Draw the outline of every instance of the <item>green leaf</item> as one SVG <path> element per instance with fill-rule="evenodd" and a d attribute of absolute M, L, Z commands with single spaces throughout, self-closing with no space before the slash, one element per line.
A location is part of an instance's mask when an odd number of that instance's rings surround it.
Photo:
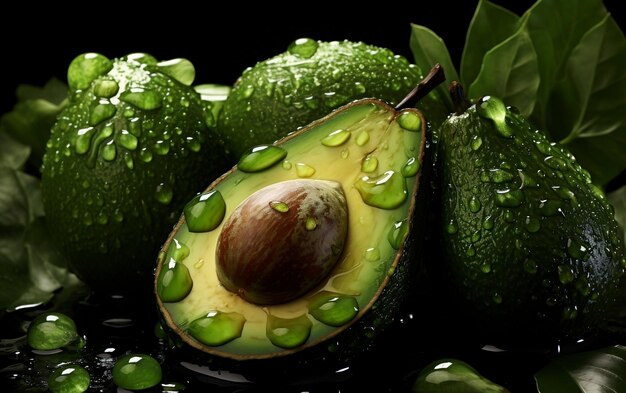
<path fill-rule="evenodd" d="M 603 19 L 607 13 L 605 8 L 600 0 L 538 0 L 522 17 L 522 22 L 525 30 L 529 33 L 536 51 L 538 53 L 539 73 L 541 83 L 537 95 L 537 101 L 531 119 L 539 127 L 551 133 L 556 140 L 563 139 L 564 135 L 554 135 L 554 131 L 546 127 L 545 118 L 553 111 L 548 102 L 554 85 L 558 82 L 572 51 L 586 33 L 590 29 Z"/>
<path fill-rule="evenodd" d="M 18 142 L 7 134 L 3 132 L 0 132 L 0 168 L 21 169 L 27 160 L 30 154 L 30 149 L 29 147 Z"/>
<path fill-rule="evenodd" d="M 561 143 L 566 144 L 584 167 L 591 172 L 593 181 L 599 184 L 605 184 L 618 174 L 626 167 L 626 156 L 623 152 L 626 145 L 626 122 L 623 111 L 626 106 L 626 39 L 613 19 L 608 13 L 605 18 L 585 34 L 570 54 L 564 70 L 562 79 L 555 85 L 549 101 L 550 113 L 546 117 L 548 129 L 555 135 L 566 135 Z"/>
<path fill-rule="evenodd" d="M 414 58 L 415 63 L 425 72 L 431 69 L 435 64 L 439 63 L 443 68 L 446 77 L 446 81 L 437 87 L 436 92 L 443 101 L 449 111 L 453 111 L 453 105 L 450 97 L 448 93 L 448 85 L 454 80 L 459 81 L 458 75 L 446 46 L 442 39 L 435 33 L 431 30 L 423 26 L 412 24 L 411 29 L 410 45 Z"/>
<path fill-rule="evenodd" d="M 515 34 L 491 49 L 485 55 L 481 69 L 476 79 L 469 87 L 468 94 L 470 98 L 474 98 L 486 95 L 496 95 L 506 103 L 517 107 L 523 115 L 528 116 L 532 112 L 539 83 L 537 56 L 533 45 L 527 32 L 523 29 L 519 29 Z"/>
<path fill-rule="evenodd" d="M 598 350 L 570 355 L 559 356 L 543 369 L 538 372 L 535 377 L 539 393 L 613 393 L 626 391 L 626 346 L 617 345 Z"/>
<path fill-rule="evenodd" d="M 65 285 L 78 280 L 67 271 L 65 261 L 51 240 L 44 222 L 42 205 L 38 179 L 10 168 L 0 168 L 0 289 L 0 309 L 11 309 L 27 304 L 45 303 L 52 298 L 53 292 Z"/>
<path fill-rule="evenodd" d="M 50 130 L 58 115 L 66 104 L 67 88 L 63 83 L 56 79 L 51 79 L 43 88 L 27 85 L 19 86 L 16 93 L 18 100 L 12 111 L 5 114 L 0 118 L 0 133 L 4 132 L 21 143 L 30 147 L 32 153 L 29 159 L 30 163 L 38 168 L 45 151 L 46 143 L 49 138 Z"/>
<path fill-rule="evenodd" d="M 470 86 L 479 74 L 484 56 L 489 50 L 502 42 L 515 33 L 520 17 L 498 5 L 492 3 L 486 0 L 480 0 L 469 26 L 461 61 L 461 80 L 463 85 Z"/>

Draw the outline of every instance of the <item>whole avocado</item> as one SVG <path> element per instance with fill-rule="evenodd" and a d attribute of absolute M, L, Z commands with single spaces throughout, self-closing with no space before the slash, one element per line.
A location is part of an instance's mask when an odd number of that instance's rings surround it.
<path fill-rule="evenodd" d="M 286 52 L 261 62 L 246 70 L 237 81 L 228 97 L 218 120 L 218 129 L 232 158 L 237 159 L 250 148 L 260 144 L 271 143 L 325 115 L 330 111 L 357 99 L 367 97 L 379 98 L 394 106 L 413 89 L 423 76 L 421 70 L 401 56 L 394 55 L 390 50 L 358 42 L 343 41 L 322 42 L 303 37 L 293 42 Z"/>
<path fill-rule="evenodd" d="M 535 129 L 513 108 L 507 108 L 499 98 L 486 96 L 468 108 L 450 116 L 439 130 L 439 175 L 441 182 L 441 227 L 445 257 L 441 269 L 449 278 L 453 289 L 464 301 L 465 311 L 479 323 L 481 332 L 504 343 L 519 345 L 529 342 L 543 346 L 556 340 L 575 341 L 590 333 L 606 315 L 607 308 L 613 303 L 620 278 L 625 266 L 623 241 L 611 207 L 602 191 L 592 183 L 589 175 L 565 148 L 549 141 L 541 131 Z"/>
<path fill-rule="evenodd" d="M 76 57 L 69 66 L 68 79 L 70 90 L 69 103 L 52 129 L 42 167 L 42 194 L 48 224 L 74 272 L 94 289 L 112 292 L 146 289 L 153 271 L 152 262 L 159 250 L 159 244 L 171 229 L 184 205 L 198 190 L 223 170 L 222 148 L 213 132 L 214 119 L 210 107 L 190 86 L 195 76 L 193 65 L 184 58 L 161 62 L 146 54 L 133 54 L 113 61 L 100 54 L 88 53 Z"/>

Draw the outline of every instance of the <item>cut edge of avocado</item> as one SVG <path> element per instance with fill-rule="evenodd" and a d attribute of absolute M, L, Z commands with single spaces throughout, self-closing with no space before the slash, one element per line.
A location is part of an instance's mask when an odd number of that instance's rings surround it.
<path fill-rule="evenodd" d="M 182 308 L 181 304 L 200 300 L 189 300 L 190 292 L 184 290 L 163 300 L 164 292 L 162 277 L 167 272 L 190 290 L 196 283 L 192 277 L 193 268 L 186 267 L 183 272 L 174 272 L 188 255 L 194 245 L 185 246 L 180 238 L 189 235 L 187 223 L 184 213 L 162 248 L 155 273 L 155 287 L 159 309 L 166 326 L 184 343 L 204 353 L 237 360 L 274 358 L 293 354 L 312 347 L 337 336 L 359 321 L 379 299 L 404 255 L 403 251 L 408 234 L 412 231 L 416 197 L 425 149 L 427 122 L 416 108 L 397 110 L 382 101 L 374 99 L 363 99 L 349 104 L 274 143 L 262 148 L 268 152 L 270 167 L 260 169 L 261 173 L 272 172 L 266 178 L 279 175 L 280 179 L 260 182 L 237 201 L 226 203 L 226 211 L 219 220 L 220 224 L 209 232 L 199 233 L 194 236 L 219 237 L 220 227 L 235 207 L 255 191 L 281 180 L 307 178 L 309 168 L 303 168 L 299 177 L 296 167 L 305 159 L 294 152 L 298 150 L 295 141 L 311 139 L 320 141 L 319 146 L 308 146 L 305 153 L 310 154 L 318 150 L 336 154 L 335 168 L 342 159 L 352 161 L 353 168 L 346 170 L 346 178 L 341 180 L 349 205 L 360 199 L 363 205 L 371 209 L 370 215 L 384 215 L 392 211 L 400 216 L 387 215 L 387 221 L 377 231 L 384 237 L 377 240 L 377 245 L 387 247 L 382 253 L 374 247 L 364 248 L 361 265 L 349 266 L 346 272 L 340 270 L 346 266 L 356 243 L 359 239 L 352 228 L 354 221 L 350 221 L 348 238 L 340 260 L 323 282 L 302 297 L 308 298 L 308 312 L 288 313 L 291 318 L 282 318 L 286 314 L 278 312 L 276 319 L 279 327 L 289 330 L 289 320 L 310 321 L 309 333 L 302 331 L 307 323 L 299 325 L 300 332 L 294 333 L 296 344 L 299 336 L 307 336 L 299 346 L 289 342 L 282 342 L 277 347 L 269 337 L 260 350 L 237 351 L 235 343 L 246 335 L 244 326 L 247 322 L 246 316 L 232 314 L 233 305 L 226 301 L 227 309 L 211 316 L 213 326 L 227 326 L 226 333 L 202 335 L 207 325 L 201 317 L 216 311 L 205 308 L 188 318 L 173 315 Z M 370 274 L 377 284 L 348 296 L 344 292 L 335 303 L 349 308 L 357 303 L 356 313 L 346 316 L 312 316 L 311 304 L 328 304 L 329 298 L 325 298 L 324 289 L 343 275 L 351 275 L 351 269 L 363 270 L 363 263 L 380 260 L 378 273 L 370 267 Z M 246 168 L 246 173 L 236 166 L 213 182 L 199 197 L 215 194 L 216 190 L 222 192 L 227 188 L 257 178 L 253 168 Z M 383 179 L 387 175 L 387 184 L 391 184 L 390 177 L 404 185 L 404 198 L 400 201 L 396 195 L 389 200 L 380 200 L 369 187 L 376 187 L 375 182 L 362 180 L 368 175 L 373 179 Z M 230 301 L 262 309 L 266 316 L 266 327 L 272 312 L 298 302 L 302 305 L 303 298 L 284 304 L 265 306 L 252 305 L 224 288 L 220 288 Z M 396 156 L 404 154 L 402 158 L 395 157 L 386 168 L 369 161 L 377 151 L 391 155 L 389 143 L 394 142 Z M 380 135 L 372 137 L 361 123 L 371 115 L 379 116 L 378 123 L 387 123 Z M 338 134 L 333 134 L 343 122 L 355 126 L 345 140 Z M 328 180 L 321 171 L 316 171 L 310 178 Z M 371 205 L 388 205 L 387 209 L 370 206 L 360 194 L 365 194 Z M 278 151 L 271 151 L 274 147 L 285 148 L 288 154 L 284 156 Z M 389 240 L 395 234 L 400 237 L 395 239 L 396 244 L 392 246 Z M 398 129 L 403 134 L 389 137 L 390 133 Z M 358 151 L 346 154 L 345 145 Z M 354 220 L 352 212 L 354 207 L 348 207 L 350 220 Z M 319 136 L 328 136 L 332 140 L 321 141 Z M 360 121 L 353 122 L 350 117 L 359 117 L 361 111 Z M 247 165 L 241 160 L 239 166 Z M 224 199 L 233 196 L 227 193 Z M 369 174 L 362 170 L 373 170 Z M 205 200 L 213 202 L 213 197 Z M 407 175 L 402 175 L 403 169 Z"/>

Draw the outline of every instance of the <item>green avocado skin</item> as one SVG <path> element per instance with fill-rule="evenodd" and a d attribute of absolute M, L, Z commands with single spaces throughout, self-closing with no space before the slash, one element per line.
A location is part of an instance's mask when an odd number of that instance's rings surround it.
<path fill-rule="evenodd" d="M 441 217 L 440 232 L 443 240 L 444 258 L 440 271 L 448 275 L 453 291 L 462 298 L 466 314 L 479 323 L 481 332 L 509 343 L 538 342 L 556 339 L 576 340 L 588 333 L 604 318 L 607 307 L 613 303 L 619 280 L 624 270 L 624 245 L 611 208 L 602 192 L 592 184 L 589 176 L 563 146 L 549 142 L 542 132 L 536 130 L 520 115 L 496 98 L 484 98 L 461 115 L 451 115 L 439 129 L 438 174 L 441 184 Z"/>
<path fill-rule="evenodd" d="M 360 98 L 370 97 L 381 99 L 395 105 L 411 91 L 421 79 L 422 74 L 419 68 L 411 64 L 403 57 L 394 55 L 390 50 L 365 44 L 346 41 L 338 42 L 317 42 L 309 40 L 316 48 L 313 53 L 301 54 L 289 51 L 258 63 L 245 71 L 237 81 L 228 97 L 218 120 L 218 129 L 232 158 L 237 159 L 250 148 L 262 144 L 271 143 L 327 114 L 332 110 Z"/>
<path fill-rule="evenodd" d="M 223 150 L 209 126 L 213 121 L 210 112 L 194 90 L 160 71 L 155 61 L 146 64 L 126 59 L 113 60 L 109 69 L 82 89 L 71 90 L 69 103 L 52 129 L 42 167 L 42 192 L 48 225 L 75 273 L 94 289 L 106 292 L 133 292 L 141 289 L 148 290 L 155 260 L 162 241 L 171 230 L 186 202 L 223 170 Z M 99 88 L 116 84 L 120 90 L 110 89 L 107 97 L 98 96 Z M 124 100 L 124 93 L 136 95 Z"/>

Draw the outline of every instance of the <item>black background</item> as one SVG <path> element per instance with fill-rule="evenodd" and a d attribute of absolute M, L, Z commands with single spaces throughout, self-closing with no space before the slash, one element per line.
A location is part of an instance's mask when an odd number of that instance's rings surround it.
<path fill-rule="evenodd" d="M 0 110 L 7 111 L 15 101 L 14 90 L 19 83 L 42 84 L 53 75 L 65 81 L 66 68 L 74 57 L 85 52 L 99 52 L 111 58 L 134 52 L 147 52 L 162 60 L 178 57 L 189 58 L 196 66 L 196 83 L 211 83 L 232 84 L 245 68 L 285 50 L 290 42 L 303 36 L 325 41 L 349 39 L 390 48 L 396 53 L 412 59 L 409 47 L 410 23 L 423 24 L 438 33 L 448 45 L 454 61 L 458 67 L 467 29 L 478 0 L 438 0 L 430 1 L 414 0 L 406 4 L 381 1 L 355 3 L 339 2 L 328 4 L 310 1 L 279 5 L 259 1 L 252 6 L 239 2 L 160 2 L 164 4 L 129 5 L 124 2 L 83 2 L 66 9 L 57 5 L 40 6 L 30 2 L 12 5 L 11 11 L 0 9 L 0 71 Z M 605 4 L 623 29 L 626 16 L 619 6 L 620 0 L 605 0 Z M 520 15 L 532 4 L 533 0 L 496 1 Z"/>

